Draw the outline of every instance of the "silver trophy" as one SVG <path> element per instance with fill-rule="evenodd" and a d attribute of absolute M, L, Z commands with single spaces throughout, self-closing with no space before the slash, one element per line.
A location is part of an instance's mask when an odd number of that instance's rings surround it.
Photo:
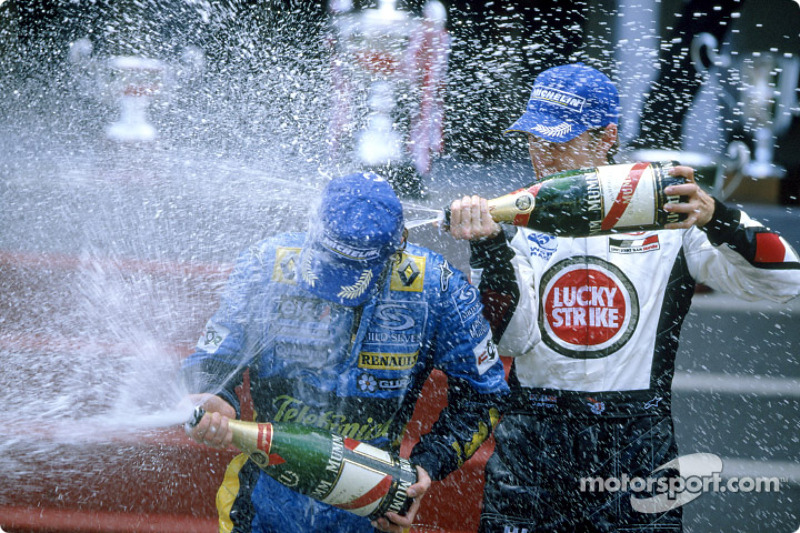
<path fill-rule="evenodd" d="M 792 54 L 781 54 L 774 51 L 718 51 L 718 41 L 710 33 L 699 33 L 692 41 L 690 52 L 695 69 L 705 75 L 707 82 L 713 75 L 722 87 L 717 96 L 720 119 L 737 125 L 752 144 L 753 150 L 743 140 L 731 140 L 719 154 L 712 151 L 695 151 L 643 150 L 632 152 L 629 157 L 636 160 L 674 160 L 694 168 L 697 180 L 721 200 L 728 198 L 747 179 L 783 178 L 787 171 L 773 160 L 775 142 L 788 131 L 794 114 L 800 112 L 796 93 L 800 76 L 800 58 Z"/>
<path fill-rule="evenodd" d="M 176 76 L 188 77 L 196 75 L 204 69 L 205 61 L 204 53 L 197 47 L 191 46 L 185 47 L 177 65 L 160 59 L 131 55 L 117 55 L 102 58 L 94 56 L 92 42 L 84 37 L 71 44 L 68 57 L 80 80 L 78 85 L 81 92 L 99 99 L 118 109 L 118 119 L 105 128 L 106 138 L 119 142 L 149 142 L 158 139 L 158 132 L 149 119 L 149 108 L 154 101 L 165 97 L 173 87 Z"/>
<path fill-rule="evenodd" d="M 745 176 L 755 179 L 784 177 L 786 170 L 773 160 L 775 142 L 789 129 L 793 113 L 798 113 L 797 87 L 800 80 L 800 58 L 793 54 L 770 51 L 759 51 L 717 52 L 717 41 L 711 34 L 703 33 L 697 35 L 692 44 L 691 53 L 696 69 L 709 75 L 714 71 L 720 76 L 724 88 L 721 98 L 722 108 L 741 126 L 743 131 L 752 141 L 754 148 L 749 160 L 740 173 Z M 743 148 L 738 140 L 736 146 L 728 147 L 727 152 L 740 153 Z M 705 56 L 712 65 L 706 70 L 701 59 Z M 740 182 L 743 176 L 736 176 Z"/>
<path fill-rule="evenodd" d="M 446 17 L 444 8 L 438 0 L 426 3 L 421 16 L 398 9 L 395 0 L 381 0 L 377 7 L 356 11 L 348 0 L 334 0 L 328 5 L 331 16 L 332 71 L 331 75 L 333 98 L 329 134 L 333 159 L 337 162 L 351 160 L 363 169 L 374 169 L 387 175 L 401 193 L 420 194 L 422 178 L 430 172 L 431 155 L 441 151 L 443 89 L 449 51 L 449 38 L 444 28 Z"/>
<path fill-rule="evenodd" d="M 118 104 L 120 111 L 119 119 L 106 128 L 106 134 L 109 139 L 122 142 L 151 141 L 156 139 L 157 133 L 148 118 L 148 109 L 152 100 L 159 97 L 164 89 L 167 70 L 163 62 L 156 59 L 134 56 L 113 56 L 108 59 L 107 68 L 108 76 L 107 89 Z"/>
<path fill-rule="evenodd" d="M 754 142 L 754 156 L 745 173 L 756 179 L 770 177 L 782 178 L 787 171 L 773 162 L 774 145 L 778 138 L 787 132 L 792 120 L 792 110 L 797 108 L 797 90 L 800 73 L 800 58 L 789 54 L 780 56 L 773 53 L 760 52 L 741 59 L 733 68 L 738 68 L 741 80 L 739 104 L 746 130 L 752 135 Z"/>

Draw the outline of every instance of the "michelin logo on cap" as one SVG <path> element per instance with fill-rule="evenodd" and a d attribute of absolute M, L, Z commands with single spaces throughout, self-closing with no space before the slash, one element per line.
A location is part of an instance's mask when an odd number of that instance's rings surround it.
<path fill-rule="evenodd" d="M 329 235 L 323 235 L 320 239 L 319 244 L 329 250 L 345 257 L 350 260 L 363 261 L 370 261 L 379 258 L 381 251 L 380 249 L 358 249 L 331 238 Z"/>
<path fill-rule="evenodd" d="M 579 113 L 583 111 L 583 107 L 586 103 L 586 99 L 581 97 L 561 90 L 544 87 L 534 87 L 530 100 L 540 100 L 569 108 Z"/>

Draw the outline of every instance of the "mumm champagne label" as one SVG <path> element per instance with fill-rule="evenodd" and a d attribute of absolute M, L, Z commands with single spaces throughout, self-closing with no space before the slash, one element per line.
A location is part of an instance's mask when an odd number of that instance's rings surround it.
<path fill-rule="evenodd" d="M 602 221 L 590 220 L 590 234 L 596 234 L 614 229 L 637 228 L 664 224 L 679 221 L 679 214 L 665 212 L 663 208 L 668 201 L 677 201 L 678 197 L 667 197 L 664 193 L 664 188 L 671 184 L 670 181 L 680 181 L 668 175 L 669 166 L 644 162 L 627 165 L 602 166 L 597 168 L 596 176 L 587 177 L 587 195 L 590 206 L 598 200 L 602 205 Z M 599 187 L 599 200 L 597 193 Z"/>
<path fill-rule="evenodd" d="M 569 236 L 588 236 L 644 229 L 657 229 L 670 222 L 678 222 L 682 215 L 664 212 L 663 206 L 670 201 L 679 202 L 679 197 L 669 197 L 663 192 L 667 186 L 684 182 L 682 177 L 669 175 L 670 163 L 642 163 L 601 166 L 596 168 L 562 172 L 533 185 L 488 201 L 493 220 Z"/>
<path fill-rule="evenodd" d="M 366 443 L 316 428 L 294 424 L 253 423 L 231 420 L 229 426 L 233 433 L 233 444 L 249 456 L 266 473 L 284 485 L 303 494 L 361 516 L 376 518 L 390 511 L 404 514 L 412 504 L 407 492 L 408 488 L 417 481 L 416 469 L 410 462 Z M 186 425 L 188 429 L 197 425 L 206 412 L 197 407 L 192 418 Z"/>
<path fill-rule="evenodd" d="M 410 503 L 407 493 L 408 488 L 416 478 L 416 474 L 408 461 L 395 459 L 387 452 L 362 442 L 344 438 L 334 434 L 332 451 L 325 474 L 311 496 L 323 502 L 340 508 L 361 516 L 380 516 L 390 511 L 399 513 L 405 511 Z"/>
<path fill-rule="evenodd" d="M 664 211 L 665 204 L 689 201 L 686 196 L 668 196 L 664 191 L 668 186 L 685 183 L 683 176 L 670 174 L 671 169 L 678 163 L 668 161 L 610 165 L 565 171 L 546 176 L 539 182 L 497 198 L 488 200 L 490 215 L 497 222 L 503 222 L 565 237 L 584 237 L 609 234 L 661 229 L 664 225 L 684 220 L 687 215 Z M 449 226 L 449 209 L 445 209 L 443 226 Z"/>

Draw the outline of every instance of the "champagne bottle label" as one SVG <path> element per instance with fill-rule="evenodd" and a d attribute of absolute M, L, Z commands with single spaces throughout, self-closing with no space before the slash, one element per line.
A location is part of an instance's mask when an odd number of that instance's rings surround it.
<path fill-rule="evenodd" d="M 233 432 L 233 444 L 248 455 L 264 472 L 289 488 L 323 502 L 361 516 L 378 517 L 389 511 L 404 514 L 412 504 L 406 490 L 417 481 L 416 469 L 410 462 L 368 444 L 315 428 L 294 424 L 250 423 L 239 421 L 229 421 L 229 426 Z"/>
<path fill-rule="evenodd" d="M 616 228 L 634 228 L 658 225 L 671 222 L 678 222 L 678 213 L 665 213 L 663 209 L 665 203 L 678 200 L 662 194 L 665 186 L 666 168 L 647 163 L 634 163 L 636 164 L 598 167 L 596 175 L 587 177 L 589 203 L 601 200 L 603 217 L 599 224 L 595 223 L 590 229 L 594 233 L 606 232 Z M 597 194 L 594 190 L 599 190 L 599 199 Z"/>
<path fill-rule="evenodd" d="M 668 223 L 681 221 L 686 215 L 664 212 L 664 205 L 669 202 L 678 202 L 686 199 L 666 195 L 663 190 L 670 185 L 684 183 L 684 178 L 668 174 L 673 163 L 641 163 L 612 165 L 561 172 L 532 185 L 488 201 L 491 217 L 498 222 L 506 222 L 555 234 L 574 237 L 599 235 L 617 232 L 657 229 Z"/>
<path fill-rule="evenodd" d="M 413 468 L 407 460 L 394 458 L 387 452 L 361 442 L 350 439 L 346 439 L 334 434 L 332 459 L 329 472 L 337 474 L 334 480 L 322 480 L 311 497 L 362 516 L 381 515 L 388 511 L 400 513 L 406 510 L 407 492 L 415 476 Z M 399 468 L 407 475 L 403 478 L 396 478 L 387 472 L 387 468 L 395 470 Z"/>

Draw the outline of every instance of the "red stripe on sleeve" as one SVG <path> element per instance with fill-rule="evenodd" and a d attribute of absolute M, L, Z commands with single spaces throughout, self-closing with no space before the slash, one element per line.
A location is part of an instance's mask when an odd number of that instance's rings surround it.
<path fill-rule="evenodd" d="M 775 263 L 784 262 L 786 255 L 786 249 L 779 236 L 771 233 L 758 233 L 756 236 L 756 251 L 754 261 L 757 263 Z"/>

